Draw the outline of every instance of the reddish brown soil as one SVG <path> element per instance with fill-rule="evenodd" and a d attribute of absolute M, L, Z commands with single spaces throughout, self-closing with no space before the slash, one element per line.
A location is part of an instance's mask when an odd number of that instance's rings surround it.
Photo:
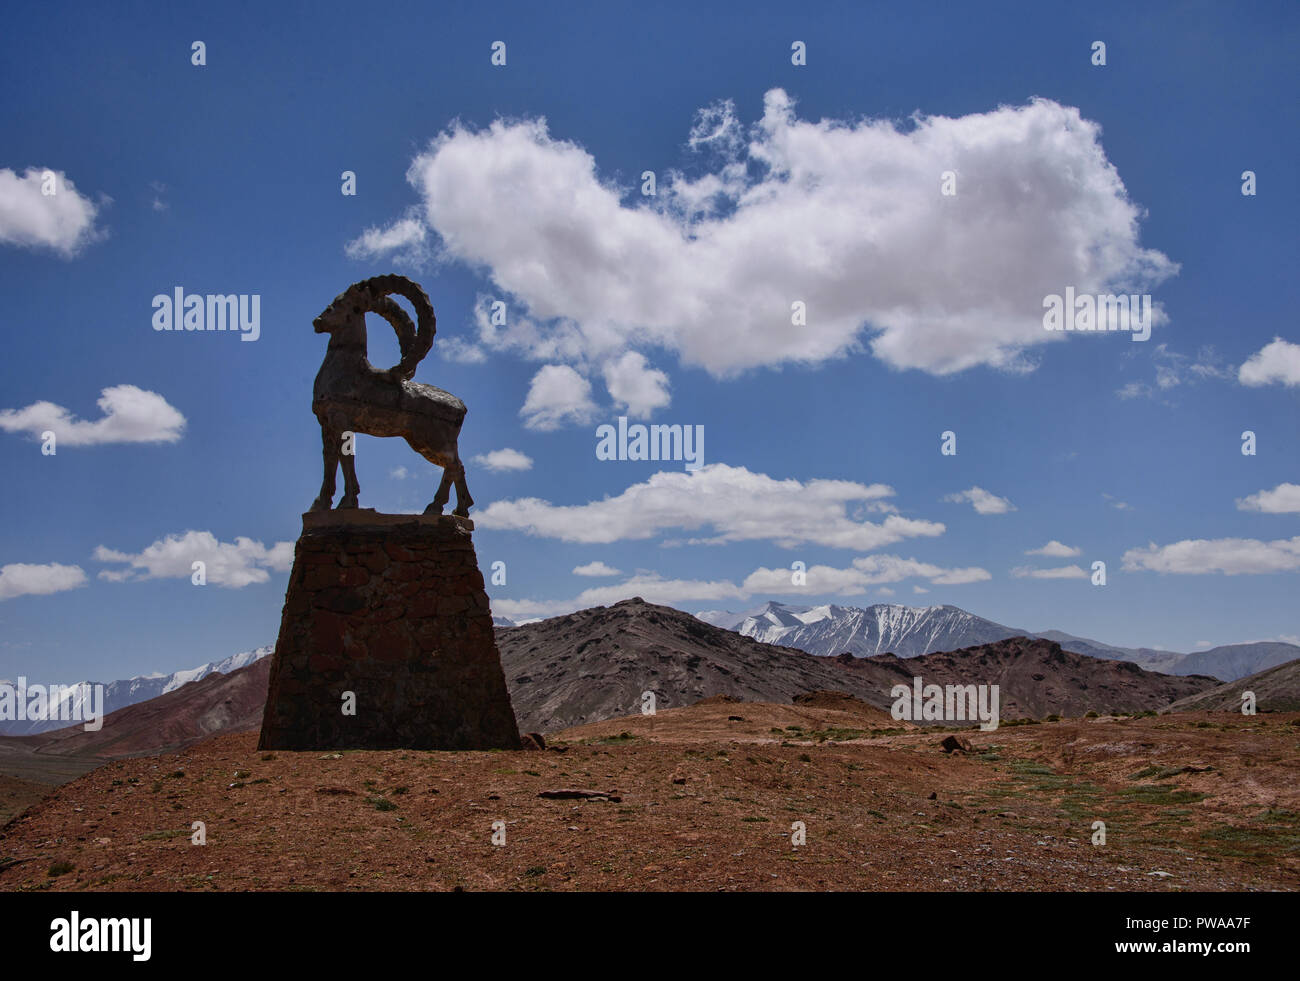
<path fill-rule="evenodd" d="M 58 789 L 0 833 L 0 888 L 70 890 L 485 890 L 1295 890 L 1300 882 L 1300 713 L 1252 717 L 1210 712 L 1123 720 L 1098 719 L 965 732 L 975 754 L 947 756 L 937 746 L 943 732 L 922 729 L 875 736 L 893 721 L 854 708 L 714 702 L 651 717 L 629 717 L 566 731 L 551 739 L 567 751 L 432 753 L 413 752 L 257 753 L 255 732 L 217 736 L 177 754 L 112 762 Z M 612 795 L 602 800 L 542 799 L 539 792 L 578 788 Z M 206 822 L 207 846 L 191 845 L 191 821 Z M 1095 820 L 1108 825 L 1105 846 L 1090 844 Z M 804 822 L 808 843 L 792 848 L 791 827 Z M 506 844 L 492 845 L 494 821 L 505 821 Z M 72 863 L 72 871 L 50 876 L 54 863 Z"/>
<path fill-rule="evenodd" d="M 0 774 L 0 822 L 5 822 L 38 802 L 51 792 L 49 785 L 16 778 Z"/>

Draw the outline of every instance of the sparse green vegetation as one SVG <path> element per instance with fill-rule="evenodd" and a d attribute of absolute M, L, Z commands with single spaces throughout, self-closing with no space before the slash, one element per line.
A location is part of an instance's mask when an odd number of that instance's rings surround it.
<path fill-rule="evenodd" d="M 1168 785 L 1143 784 L 1136 787 L 1125 788 L 1119 791 L 1122 796 L 1130 798 L 1138 803 L 1156 805 L 1167 805 L 1199 802 L 1207 796 L 1199 792 L 1179 790 Z"/>
<path fill-rule="evenodd" d="M 1010 762 L 1010 768 L 1011 772 L 1021 775 L 1032 775 L 1055 776 L 1055 772 L 1048 766 L 1030 761 L 1020 760 Z"/>
<path fill-rule="evenodd" d="M 605 737 L 593 740 L 585 741 L 589 745 L 621 745 L 636 741 L 638 737 L 626 731 L 622 731 L 616 736 Z"/>
<path fill-rule="evenodd" d="M 811 739 L 821 742 L 830 740 L 841 741 L 862 738 L 868 735 L 867 730 L 837 727 L 830 727 L 825 729 L 808 731 L 804 733 L 804 738 Z"/>
<path fill-rule="evenodd" d="M 188 836 L 192 833 L 187 829 L 169 829 L 152 832 L 147 834 L 142 837 L 141 841 L 168 840 L 180 837 Z"/>
<path fill-rule="evenodd" d="M 1131 781 L 1151 778 L 1158 780 L 1168 779 L 1190 771 L 1188 767 L 1181 766 L 1161 767 L 1151 765 L 1130 776 Z"/>

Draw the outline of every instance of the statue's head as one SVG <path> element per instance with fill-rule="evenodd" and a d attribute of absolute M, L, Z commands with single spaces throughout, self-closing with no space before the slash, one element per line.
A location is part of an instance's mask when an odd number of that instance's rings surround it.
<path fill-rule="evenodd" d="M 354 284 L 336 297 L 332 303 L 313 320 L 313 328 L 318 333 L 332 334 L 331 350 L 339 347 L 364 349 L 366 345 L 365 315 L 370 312 L 382 316 L 396 331 L 402 356 L 401 362 L 387 373 L 406 379 L 413 377 L 416 366 L 429 352 L 436 329 L 436 319 L 427 295 L 419 285 L 401 275 L 376 276 Z M 394 294 L 405 297 L 415 309 L 419 324 L 418 331 L 403 308 L 390 298 Z"/>
<path fill-rule="evenodd" d="M 316 333 L 331 333 L 363 316 L 366 311 L 374 308 L 374 301 L 369 295 L 361 296 L 361 289 L 365 287 L 365 282 L 354 285 L 340 295 L 320 314 L 313 321 L 313 327 Z"/>

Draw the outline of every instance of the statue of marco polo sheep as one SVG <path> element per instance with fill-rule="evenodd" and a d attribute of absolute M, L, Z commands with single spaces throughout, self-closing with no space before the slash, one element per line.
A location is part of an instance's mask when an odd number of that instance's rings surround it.
<path fill-rule="evenodd" d="M 435 313 L 422 287 L 403 276 L 387 275 L 358 282 L 339 295 L 312 323 L 316 332 L 331 334 L 326 354 L 314 383 L 312 408 L 321 425 L 325 476 L 311 511 L 330 510 L 335 490 L 336 469 L 341 462 L 344 474 L 344 492 L 337 509 L 357 508 L 359 489 L 353 454 L 342 453 L 344 433 L 363 433 L 374 436 L 402 436 L 418 454 L 443 469 L 442 480 L 425 514 L 442 514 L 453 481 L 456 487 L 455 515 L 466 516 L 472 504 L 456 442 L 467 410 L 462 400 L 439 388 L 411 381 L 417 365 L 429 353 L 436 328 Z M 399 364 L 385 371 L 376 369 L 368 362 L 365 314 L 378 313 L 396 330 L 402 356 Z M 407 299 L 417 312 L 418 332 L 405 310 L 391 298 L 394 293 Z"/>

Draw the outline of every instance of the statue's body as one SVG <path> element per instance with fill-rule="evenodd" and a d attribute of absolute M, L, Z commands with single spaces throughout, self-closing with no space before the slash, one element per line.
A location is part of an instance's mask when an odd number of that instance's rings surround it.
<path fill-rule="evenodd" d="M 310 510 L 328 510 L 333 500 L 337 467 L 342 463 L 345 487 L 338 509 L 357 508 L 359 489 L 353 455 L 342 453 L 344 432 L 403 437 L 416 452 L 444 470 L 440 486 L 425 513 L 441 514 L 454 481 L 456 488 L 456 515 L 466 516 L 472 504 L 456 445 L 467 409 L 462 401 L 439 388 L 411 381 L 417 364 L 429 353 L 436 327 L 435 315 L 426 294 L 418 285 L 402 276 L 388 275 L 353 284 L 313 321 L 314 330 L 331 334 L 328 349 L 314 385 L 312 408 L 322 427 L 324 474 L 321 492 Z M 375 369 L 367 359 L 366 312 L 378 313 L 395 328 L 401 351 L 401 363 L 386 371 Z M 389 296 L 395 293 L 407 298 L 417 311 L 418 331 L 405 311 Z"/>

